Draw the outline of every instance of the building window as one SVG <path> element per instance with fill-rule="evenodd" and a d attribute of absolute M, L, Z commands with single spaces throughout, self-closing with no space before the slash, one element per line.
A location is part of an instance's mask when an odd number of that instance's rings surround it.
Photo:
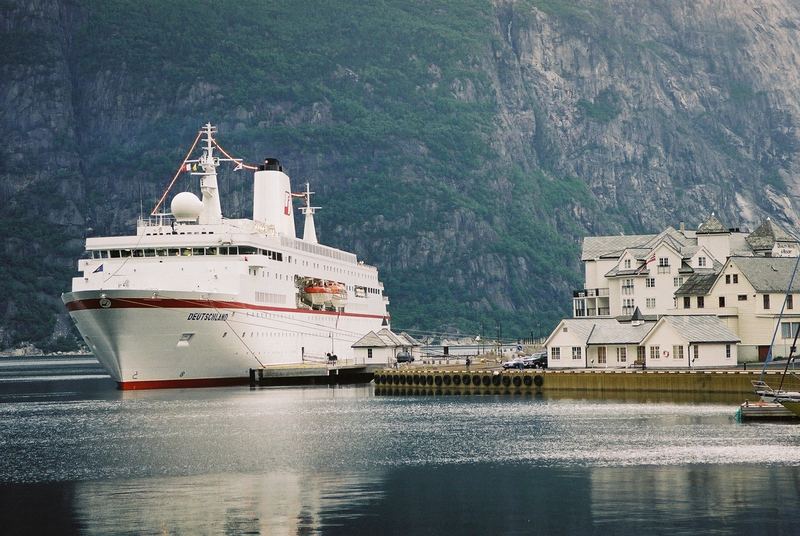
<path fill-rule="evenodd" d="M 693 361 L 698 359 L 699 357 L 699 345 L 696 344 L 692 346 L 693 352 Z"/>
<path fill-rule="evenodd" d="M 781 334 L 783 339 L 793 339 L 795 335 L 800 327 L 800 323 L 796 322 L 781 322 Z"/>
<path fill-rule="evenodd" d="M 699 257 L 698 258 L 698 267 L 705 267 L 706 265 L 706 257 L 702 256 L 701 256 Z"/>
<path fill-rule="evenodd" d="M 735 284 L 739 283 L 738 282 L 738 274 L 733 274 L 732 277 L 732 282 Z"/>
<path fill-rule="evenodd" d="M 607 356 L 606 347 L 602 346 L 597 349 L 598 364 L 606 364 L 606 360 Z"/>
<path fill-rule="evenodd" d="M 738 295 L 737 298 L 738 301 L 747 301 L 747 295 Z"/>
<path fill-rule="evenodd" d="M 631 267 L 631 260 L 629 259 L 625 259 L 624 262 L 624 268 L 626 269 L 630 269 Z"/>
<path fill-rule="evenodd" d="M 634 299 L 630 298 L 624 298 L 623 301 L 622 315 L 632 315 L 634 311 Z"/>
<path fill-rule="evenodd" d="M 700 309 L 704 308 L 704 296 L 698 296 L 697 299 L 697 307 Z"/>
<path fill-rule="evenodd" d="M 658 260 L 658 264 L 657 273 L 662 274 L 666 274 L 670 273 L 670 269 L 669 260 L 667 257 L 660 257 Z"/>
<path fill-rule="evenodd" d="M 720 309 L 725 307 L 725 298 L 724 296 L 720 296 L 718 300 Z"/>
<path fill-rule="evenodd" d="M 683 308 L 685 309 L 689 309 L 690 307 L 690 298 L 689 296 L 685 296 L 684 298 L 683 296 Z"/>
<path fill-rule="evenodd" d="M 786 298 L 786 308 L 791 310 L 792 308 L 793 310 L 793 295 L 789 294 Z"/>
<path fill-rule="evenodd" d="M 730 344 L 726 344 L 726 359 L 730 359 L 732 354 L 731 353 L 731 346 Z"/>
<path fill-rule="evenodd" d="M 683 283 L 684 279 L 683 276 L 678 276 L 680 277 L 674 277 L 673 280 L 673 286 L 677 288 L 678 287 L 680 287 Z"/>
<path fill-rule="evenodd" d="M 763 297 L 763 306 L 765 310 L 768 310 L 770 307 L 770 295 L 768 294 L 764 294 Z"/>
<path fill-rule="evenodd" d="M 646 278 L 646 287 L 649 288 L 654 288 L 655 286 L 655 278 Z"/>
<path fill-rule="evenodd" d="M 642 363 L 646 362 L 645 361 L 645 347 L 643 346 L 638 346 L 637 349 L 637 362 Z"/>
<path fill-rule="evenodd" d="M 646 307 L 649 309 L 654 309 L 656 306 L 656 299 L 654 298 L 646 298 Z"/>
<path fill-rule="evenodd" d="M 660 347 L 656 345 L 657 346 L 650 346 L 650 359 L 659 359 L 660 357 Z"/>
<path fill-rule="evenodd" d="M 617 362 L 622 363 L 626 362 L 626 348 L 624 347 L 618 347 L 616 350 L 617 358 Z"/>
<path fill-rule="evenodd" d="M 551 347 L 551 359 L 555 360 L 559 360 L 560 358 L 560 347 Z"/>
<path fill-rule="evenodd" d="M 632 279 L 624 279 L 623 281 L 622 290 L 622 294 L 625 295 L 632 295 L 634 292 L 634 280 Z"/>
<path fill-rule="evenodd" d="M 572 347 L 572 358 L 573 360 L 577 360 L 581 359 L 582 348 L 580 347 Z"/>
<path fill-rule="evenodd" d="M 730 274 L 726 274 L 725 277 L 725 282 L 726 284 L 730 284 L 731 282 L 731 276 Z"/>
<path fill-rule="evenodd" d="M 367 351 L 367 358 L 372 358 L 373 356 L 373 350 L 372 348 L 368 348 Z"/>
<path fill-rule="evenodd" d="M 674 345 L 673 348 L 673 358 L 676 359 L 683 359 L 684 357 L 684 349 L 682 345 Z"/>

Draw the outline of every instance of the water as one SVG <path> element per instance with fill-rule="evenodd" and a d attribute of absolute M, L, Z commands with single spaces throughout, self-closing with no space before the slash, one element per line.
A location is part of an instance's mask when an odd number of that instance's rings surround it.
<path fill-rule="evenodd" d="M 2 534 L 507 534 L 797 534 L 800 509 L 800 426 L 789 424 L 736 424 L 734 400 L 681 402 L 497 396 L 376 396 L 374 387 L 233 388 L 120 392 L 90 364 L 70 364 L 47 376 L 41 366 L 12 368 L 0 361 L 0 525 Z"/>

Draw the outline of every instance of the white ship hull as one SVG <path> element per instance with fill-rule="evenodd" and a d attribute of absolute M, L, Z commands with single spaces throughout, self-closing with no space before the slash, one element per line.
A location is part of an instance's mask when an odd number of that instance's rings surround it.
<path fill-rule="evenodd" d="M 358 335 L 381 328 L 384 316 L 259 306 L 231 300 L 229 296 L 185 293 L 168 299 L 157 298 L 133 291 L 83 291 L 64 294 L 63 299 L 82 336 L 100 362 L 122 389 L 223 385 L 247 382 L 250 369 L 266 366 L 325 362 L 327 353 L 336 354 L 341 361 L 353 361 L 351 345 Z"/>

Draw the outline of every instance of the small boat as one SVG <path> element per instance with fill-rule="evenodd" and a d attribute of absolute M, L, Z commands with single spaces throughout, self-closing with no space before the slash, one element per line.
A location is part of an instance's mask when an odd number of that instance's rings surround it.
<path fill-rule="evenodd" d="M 331 292 L 327 287 L 321 284 L 313 284 L 305 287 L 303 290 L 310 300 L 312 305 L 318 306 L 322 306 L 331 301 Z"/>

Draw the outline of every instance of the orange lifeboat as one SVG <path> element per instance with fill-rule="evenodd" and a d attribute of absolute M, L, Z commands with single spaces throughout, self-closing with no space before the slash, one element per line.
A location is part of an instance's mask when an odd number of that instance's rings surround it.
<path fill-rule="evenodd" d="M 327 302 L 331 301 L 331 292 L 327 287 L 321 284 L 312 284 L 305 287 L 303 290 L 310 300 L 313 305 L 321 306 Z"/>
<path fill-rule="evenodd" d="M 330 281 L 326 283 L 325 287 L 327 288 L 331 295 L 331 302 L 333 306 L 338 308 L 342 307 L 346 304 L 347 298 L 347 291 L 345 285 L 335 282 Z"/>

